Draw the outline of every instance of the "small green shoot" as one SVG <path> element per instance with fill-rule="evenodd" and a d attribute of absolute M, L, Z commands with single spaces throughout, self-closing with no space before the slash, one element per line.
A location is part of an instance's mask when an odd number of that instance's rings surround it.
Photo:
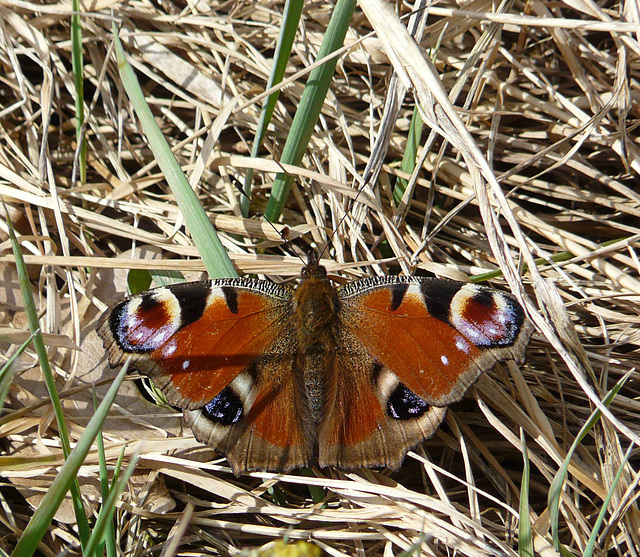
<path fill-rule="evenodd" d="M 132 269 L 128 272 L 127 279 L 129 291 L 132 295 L 134 295 L 149 289 L 152 283 L 152 277 L 149 271 L 141 269 Z"/>
<path fill-rule="evenodd" d="M 559 553 L 568 551 L 561 545 L 559 537 L 559 508 L 562 491 L 567 474 L 570 461 L 576 449 L 588 433 L 597 423 L 601 417 L 601 411 L 597 408 L 582 427 L 568 451 L 566 457 L 551 483 L 548 495 L 548 502 L 549 516 L 554 547 Z M 611 390 L 604 398 L 602 404 L 608 407 L 629 377 L 632 372 L 629 372 L 619 380 Z"/>
<path fill-rule="evenodd" d="M 0 411 L 3 409 L 8 391 L 14 376 L 14 362 L 24 351 L 29 344 L 40 331 L 40 329 L 37 329 L 26 339 L 18 349 L 5 364 L 0 371 Z"/>
<path fill-rule="evenodd" d="M 415 105 L 407 139 L 406 148 L 404 152 L 401 164 L 401 170 L 408 175 L 412 174 L 415 168 L 419 148 L 422 135 L 423 125 L 423 121 L 419 111 L 418 106 Z M 396 205 L 400 204 L 409 182 L 404 178 L 398 177 L 393 192 L 393 200 Z"/>
<path fill-rule="evenodd" d="M 583 553 L 583 557 L 591 557 L 594 555 L 597 538 L 608 510 L 611 499 L 620 480 L 623 470 L 631 455 L 634 445 L 632 442 L 627 450 L 614 479 L 608 493 L 603 502 L 599 513 Z"/>
<path fill-rule="evenodd" d="M 529 499 L 530 464 L 524 431 L 521 429 L 520 434 L 523 459 L 523 469 L 520 493 L 519 514 L 518 549 L 520 557 L 534 557 L 534 550 L 531 526 Z"/>
<path fill-rule="evenodd" d="M 81 183 L 86 183 L 87 149 L 87 143 L 83 136 L 83 128 L 85 120 L 84 109 L 84 72 L 81 19 L 80 16 L 80 4 L 79 0 L 72 0 L 71 34 L 72 56 L 72 67 L 74 76 L 76 117 L 75 121 L 76 133 L 76 137 L 79 147 L 79 163 L 80 179 Z"/>
<path fill-rule="evenodd" d="M 158 165 L 162 171 L 175 197 L 179 207 L 208 272 L 211 278 L 237 277 L 238 275 L 231 261 L 205 211 L 190 185 L 155 120 L 133 70 L 127 61 L 114 23 L 113 30 L 118 67 L 122 83 L 138 117 Z"/>
<path fill-rule="evenodd" d="M 313 70 L 310 74 L 295 115 L 281 157 L 281 162 L 286 164 L 298 165 L 305 153 L 323 105 L 337 65 L 337 57 L 334 56 Z M 338 0 L 326 31 L 324 39 L 318 52 L 317 59 L 320 60 L 330 55 L 343 46 L 345 37 L 356 5 L 356 0 Z M 285 205 L 293 182 L 293 176 L 279 173 L 274 183 L 265 213 L 266 219 L 272 222 L 278 221 Z"/>

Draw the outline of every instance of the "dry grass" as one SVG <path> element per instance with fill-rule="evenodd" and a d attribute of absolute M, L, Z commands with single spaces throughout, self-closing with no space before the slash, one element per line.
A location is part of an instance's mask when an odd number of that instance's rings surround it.
<path fill-rule="evenodd" d="M 179 415 L 141 400 L 132 382 L 125 385 L 105 429 L 107 460 L 113 466 L 125 441 L 127 457 L 141 447 L 141 460 L 116 513 L 118 542 L 125 554 L 160 554 L 184 512 L 189 522 L 177 554 L 235 554 L 239 548 L 259 546 L 279 537 L 311 539 L 332 555 L 392 555 L 408 549 L 414 555 L 515 555 L 522 468 L 521 429 L 531 458 L 530 510 L 536 553 L 552 555 L 547 499 L 549 487 L 578 432 L 605 394 L 627 371 L 634 370 L 602 420 L 587 435 L 572 458 L 560 505 L 560 540 L 581 555 L 617 472 L 623 467 L 597 540 L 597 555 L 640 555 L 639 456 L 637 445 L 623 466 L 624 451 L 640 437 L 639 356 L 640 284 L 637 248 L 640 235 L 639 54 L 640 17 L 636 3 L 517 2 L 497 14 L 487 0 L 473 0 L 464 8 L 447 0 L 431 10 L 421 46 L 435 51 L 434 63 L 447 91 L 457 90 L 459 113 L 501 183 L 485 188 L 457 151 L 433 136 L 413 177 L 399 172 L 414 101 L 406 76 L 390 80 L 393 68 L 410 67 L 413 61 L 382 39 L 388 31 L 370 12 L 378 2 L 364 0 L 367 17 L 357 8 L 335 79 L 282 220 L 290 246 L 267 224 L 241 218 L 236 181 L 255 168 L 257 208 L 264 206 L 290 122 L 331 12 L 325 3 L 306 3 L 287 77 L 261 159 L 248 158 L 281 19 L 282 2 L 127 2 L 99 0 L 85 6 L 82 20 L 87 98 L 88 178 L 80 184 L 75 168 L 74 93 L 69 36 L 71 4 L 0 1 L 0 191 L 22 240 L 52 362 L 64 400 L 71 438 L 77 439 L 92 412 L 91 385 L 113 376 L 94 331 L 97 317 L 125 291 L 125 269 L 146 268 L 200 272 L 204 269 L 121 89 L 112 53 L 111 18 L 121 23 L 121 36 L 157 120 L 187 174 L 191 173 L 211 129 L 222 130 L 197 189 L 239 271 L 285 280 L 298 275 L 305 244 L 330 245 L 329 272 L 345 279 L 388 272 L 425 270 L 456 278 L 501 268 L 512 290 L 524 283 L 527 306 L 540 332 L 531 343 L 525 366 L 504 365 L 481 379 L 468 400 L 454 406 L 440 432 L 411 455 L 400 472 L 314 470 L 314 476 L 254 474 L 237 478 L 181 428 Z M 0 528 L 4 548 L 11 549 L 61 462 L 60 443 L 34 354 L 23 354 L 0 424 L 2 438 Z M 26 329 L 10 246 L 2 243 L 2 328 Z M 73 515 L 63 508 L 40 547 L 45 556 L 78 545 Z M 79 475 L 88 510 L 96 512 L 98 456 L 91 452 Z M 374 146 L 390 89 L 402 107 L 389 117 L 388 139 Z M 398 208 L 389 199 L 397 175 L 409 178 L 409 191 Z M 353 202 L 368 163 L 378 181 Z M 540 258 L 520 279 L 512 265 Z M 322 503 L 313 500 L 309 486 L 320 486 Z M 216 118 L 233 99 L 236 108 Z"/>

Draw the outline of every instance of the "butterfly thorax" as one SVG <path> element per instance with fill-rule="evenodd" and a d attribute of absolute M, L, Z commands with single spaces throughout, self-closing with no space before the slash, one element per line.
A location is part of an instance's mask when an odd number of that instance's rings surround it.
<path fill-rule="evenodd" d="M 324 337 L 330 330 L 335 323 L 339 305 L 338 297 L 335 290 L 328 279 L 320 279 L 310 278 L 302 281 L 295 291 L 293 298 L 293 317 L 296 322 L 300 347 L 304 351 L 304 347 L 325 341 Z"/>

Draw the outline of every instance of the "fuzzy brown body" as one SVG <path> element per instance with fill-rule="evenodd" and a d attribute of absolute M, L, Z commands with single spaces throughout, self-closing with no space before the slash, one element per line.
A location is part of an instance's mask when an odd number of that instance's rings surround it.
<path fill-rule="evenodd" d="M 337 340 L 335 334 L 339 326 L 339 315 L 340 301 L 335 289 L 327 278 L 323 268 L 316 267 L 313 276 L 309 276 L 308 269 L 299 287 L 293 292 L 291 328 L 295 333 L 297 345 L 296 372 L 296 410 L 301 419 L 305 438 L 314 440 L 309 443 L 309 459 L 312 463 L 318 456 L 317 435 L 323 416 L 330 412 L 336 389 L 337 378 L 335 361 Z"/>
<path fill-rule="evenodd" d="M 197 439 L 226 455 L 235 473 L 251 470 L 283 471 L 314 464 L 350 469 L 365 466 L 399 467 L 407 451 L 433 434 L 445 416 L 447 406 L 459 399 L 480 374 L 502 359 L 522 360 L 532 329 L 517 302 L 510 295 L 484 287 L 443 280 L 402 277 L 366 279 L 335 288 L 313 255 L 294 290 L 265 281 L 242 279 L 224 279 L 159 288 L 120 302 L 102 321 L 99 330 L 108 349 L 110 364 L 119 365 L 131 354 L 135 367 L 152 378 L 172 403 L 185 409 L 185 416 Z"/>

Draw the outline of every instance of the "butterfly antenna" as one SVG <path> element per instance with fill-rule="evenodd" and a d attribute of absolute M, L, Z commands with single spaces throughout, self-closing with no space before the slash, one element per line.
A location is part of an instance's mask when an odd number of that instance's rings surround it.
<path fill-rule="evenodd" d="M 331 244 L 332 240 L 341 228 L 345 221 L 350 211 L 345 211 L 343 215 L 339 219 L 335 228 L 329 236 L 325 245 L 318 255 L 318 260 L 320 260 Z M 351 208 L 355 205 L 358 199 L 370 182 L 369 180 L 369 176 L 365 176 L 367 177 L 363 177 L 363 181 L 361 186 L 358 190 L 356 194 L 351 202 Z"/>
<path fill-rule="evenodd" d="M 306 250 L 307 262 L 294 250 L 291 251 L 300 259 L 305 266 L 309 266 L 313 265 L 318 266 L 321 259 L 331 244 L 333 239 L 344 223 L 350 211 L 345 211 L 338 221 L 336 226 L 329 236 L 323 248 L 319 251 L 312 245 Z M 234 186 L 242 196 L 249 200 L 249 204 L 253 207 L 254 211 L 266 221 L 281 238 L 286 246 L 293 246 L 292 242 L 282 234 L 282 232 L 267 218 L 265 214 L 256 207 L 254 203 L 244 190 L 239 180 L 231 175 L 231 180 Z M 355 205 L 358 199 L 370 182 L 368 176 L 366 176 L 351 203 L 352 208 Z"/>
<path fill-rule="evenodd" d="M 231 182 L 238 192 L 248 200 L 249 204 L 254 210 L 258 216 L 260 216 L 278 235 L 282 240 L 284 246 L 293 248 L 293 243 L 284 235 L 282 231 L 277 228 L 274 223 L 271 222 L 262 211 L 255 206 L 255 204 L 248 194 L 245 192 L 242 184 L 235 176 L 231 176 Z M 291 249 L 295 256 L 307 267 L 308 262 L 301 257 L 295 249 Z M 307 250 L 306 254 L 309 259 L 309 250 Z M 317 254 L 315 256 L 317 260 Z"/>

